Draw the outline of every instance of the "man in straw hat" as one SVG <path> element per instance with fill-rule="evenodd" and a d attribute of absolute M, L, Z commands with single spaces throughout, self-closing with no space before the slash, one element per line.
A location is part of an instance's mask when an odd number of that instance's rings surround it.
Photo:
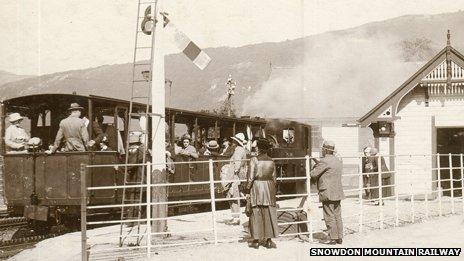
<path fill-rule="evenodd" d="M 332 244 L 341 244 L 343 235 L 343 226 L 341 214 L 341 207 L 340 202 L 345 198 L 342 185 L 342 170 L 343 168 L 342 161 L 334 155 L 335 149 L 335 144 L 331 141 L 324 141 L 322 147 L 322 157 L 320 161 L 316 161 L 314 168 L 310 174 L 311 178 L 317 179 L 317 186 L 320 200 L 323 206 L 323 214 L 329 235 L 329 239 L 321 243 Z"/>
<path fill-rule="evenodd" d="M 220 155 L 219 152 L 220 147 L 217 141 L 215 140 L 211 140 L 206 143 L 206 146 L 201 153 L 202 155 L 207 156 L 213 156 L 215 157 Z"/>
<path fill-rule="evenodd" d="M 29 141 L 30 137 L 26 131 L 21 125 L 23 118 L 18 112 L 10 114 L 8 119 L 11 124 L 5 131 L 5 139 L 6 149 L 8 153 L 16 153 L 27 152 L 27 142 Z"/>
<path fill-rule="evenodd" d="M 50 154 L 55 152 L 59 147 L 63 138 L 65 142 L 65 151 L 85 151 L 89 141 L 89 135 L 87 130 L 86 125 L 84 120 L 80 118 L 81 112 L 84 108 L 77 103 L 72 103 L 69 109 L 70 115 L 66 118 L 61 121 L 59 125 L 59 129 L 56 136 L 54 144 L 46 153 Z"/>

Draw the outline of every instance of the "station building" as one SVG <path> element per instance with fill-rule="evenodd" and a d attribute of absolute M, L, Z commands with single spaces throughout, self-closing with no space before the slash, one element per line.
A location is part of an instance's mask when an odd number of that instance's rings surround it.
<path fill-rule="evenodd" d="M 327 117 L 323 118 L 314 118 L 306 119 L 306 123 L 311 124 L 311 131 L 312 147 L 311 151 L 313 157 L 321 157 L 321 148 L 323 140 L 332 140 L 336 145 L 336 154 L 343 158 L 343 174 L 354 174 L 359 173 L 359 167 L 360 161 L 358 157 L 363 154 L 363 148 L 367 146 L 374 146 L 374 141 L 372 135 L 372 130 L 369 128 L 359 128 L 358 117 Z M 359 178 L 355 176 L 344 176 L 342 181 L 345 189 L 352 189 L 358 187 Z"/>
<path fill-rule="evenodd" d="M 400 193 L 418 192 L 422 191 L 430 193 L 438 188 L 438 180 L 449 180 L 450 174 L 448 169 L 437 171 L 437 166 L 444 167 L 459 167 L 461 163 L 460 155 L 450 155 L 449 153 L 455 154 L 464 153 L 464 55 L 452 47 L 450 43 L 450 35 L 448 31 L 447 40 L 447 45 L 437 54 L 392 93 L 366 114 L 358 120 L 362 127 L 370 127 L 373 131 L 376 146 L 383 155 L 398 155 L 394 158 L 387 159 L 390 169 L 396 169 L 395 182 Z M 461 182 L 440 181 L 443 190 L 453 187 L 454 196 L 461 196 Z M 455 179 L 461 179 L 461 169 L 452 170 Z M 437 153 L 446 155 L 437 157 Z M 449 190 L 443 195 L 451 194 Z M 410 154 L 415 156 L 406 156 Z"/>

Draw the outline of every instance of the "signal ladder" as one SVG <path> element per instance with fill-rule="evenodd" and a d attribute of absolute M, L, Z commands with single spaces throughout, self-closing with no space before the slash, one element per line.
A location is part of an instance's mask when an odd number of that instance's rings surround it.
<path fill-rule="evenodd" d="M 138 4 L 135 43 L 132 71 L 131 98 L 130 99 L 128 126 L 131 126 L 131 121 L 138 119 L 140 122 L 144 122 L 145 128 L 142 128 L 141 146 L 142 156 L 141 163 L 147 163 L 148 141 L 148 120 L 150 116 L 154 116 L 150 112 L 151 95 L 152 67 L 154 54 L 153 45 L 155 33 L 151 33 L 154 29 L 153 17 L 156 12 L 156 1 L 145 1 L 139 0 Z M 139 245 L 143 237 L 140 232 L 141 218 L 142 214 L 143 192 L 143 187 L 136 187 L 128 188 L 124 187 L 122 197 L 121 220 L 135 220 L 132 222 L 121 223 L 120 230 L 119 246 L 122 247 L 127 238 L 135 238 L 135 242 L 129 242 L 128 245 Z M 128 167 L 132 149 L 129 142 L 133 133 L 127 130 L 125 166 L 124 173 L 124 185 L 145 185 L 146 166 Z M 124 230 L 126 224 L 130 229 Z M 153 14 L 151 9 L 155 10 Z M 134 107 L 138 108 L 136 111 Z"/>

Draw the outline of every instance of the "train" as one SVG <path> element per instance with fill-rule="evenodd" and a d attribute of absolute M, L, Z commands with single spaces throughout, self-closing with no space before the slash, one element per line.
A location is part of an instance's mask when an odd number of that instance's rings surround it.
<path fill-rule="evenodd" d="M 77 103 L 84 107 L 83 116 L 93 120 L 96 114 L 103 116 L 104 120 L 102 124 L 108 137 L 121 137 L 113 141 L 113 148 L 124 148 L 128 132 L 137 131 L 140 126 L 136 124 L 140 117 L 129 113 L 130 101 L 91 95 L 61 94 L 37 94 L 11 98 L 0 103 L 0 153 L 4 163 L 0 166 L 3 174 L 4 199 L 9 216 L 22 216 L 43 227 L 75 221 L 80 218 L 81 190 L 80 169 L 81 163 L 93 165 L 118 164 L 125 163 L 121 151 L 117 149 L 111 151 L 59 152 L 49 155 L 44 152 L 53 142 L 61 120 L 67 117 L 67 108 L 72 103 Z M 241 132 L 245 133 L 250 132 L 255 136 L 263 135 L 272 141 L 274 148 L 271 154 L 273 158 L 301 157 L 311 154 L 311 125 L 282 119 L 267 119 L 256 117 L 231 117 L 209 113 L 170 108 L 166 108 L 165 117 L 167 128 L 166 141 L 174 145 L 179 132 L 189 133 L 197 145 L 202 144 L 209 139 L 221 140 Z M 32 137 L 39 137 L 43 144 L 33 151 L 25 153 L 7 153 L 5 146 L 5 130 L 8 125 L 6 117 L 15 111 L 25 117 L 23 124 Z M 111 186 L 124 184 L 124 170 L 113 168 L 90 168 L 86 176 L 86 186 Z M 177 165 L 174 175 L 168 175 L 170 183 L 209 180 L 208 165 L 201 163 L 193 170 L 187 166 Z M 206 198 L 210 197 L 210 189 L 208 185 L 171 186 L 168 190 L 168 199 L 177 201 L 185 199 Z M 88 205 L 121 204 L 123 190 L 97 190 L 89 192 Z M 277 177 L 305 176 L 304 160 L 276 160 Z M 293 181 L 281 181 L 279 185 L 279 193 L 296 193 L 304 191 L 306 185 Z M 146 105 L 133 103 L 133 111 L 146 109 Z M 220 165 L 216 164 L 214 173 L 215 179 L 219 180 Z M 92 120 L 88 124 L 90 138 L 92 138 Z M 205 161 L 205 156 L 201 155 L 198 161 Z M 111 209 L 106 211 L 117 213 L 118 209 Z M 215 191 L 221 197 L 220 188 Z M 174 161 L 181 160 L 174 156 Z M 96 215 L 103 213 L 92 213 Z"/>

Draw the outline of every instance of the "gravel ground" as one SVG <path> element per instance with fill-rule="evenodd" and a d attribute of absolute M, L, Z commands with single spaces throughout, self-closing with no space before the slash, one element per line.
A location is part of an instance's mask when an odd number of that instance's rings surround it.
<path fill-rule="evenodd" d="M 449 198 L 443 198 L 442 207 L 443 217 L 438 217 L 439 202 L 435 201 L 421 201 L 399 200 L 397 211 L 395 200 L 386 200 L 385 206 L 381 207 L 370 204 L 363 204 L 363 232 L 359 232 L 361 206 L 358 200 L 349 198 L 342 203 L 345 228 L 345 237 L 343 247 L 464 247 L 464 224 L 462 215 L 450 215 L 452 206 Z M 189 242 L 200 243 L 195 245 L 179 246 L 159 249 L 153 260 L 255 260 L 265 258 L 273 260 L 304 260 L 309 259 L 309 248 L 314 247 L 323 247 L 319 244 L 306 242 L 300 239 L 284 237 L 277 239 L 278 248 L 270 250 L 261 248 L 257 250 L 248 248 L 243 239 L 247 237 L 246 226 L 229 226 L 223 223 L 230 217 L 230 211 L 218 211 L 216 224 L 219 239 L 235 239 L 232 243 L 206 244 L 201 244 L 213 239 L 212 231 L 199 231 L 212 228 L 212 213 L 203 213 L 179 216 L 169 222 L 169 229 L 173 236 L 162 241 L 154 240 L 156 244 L 185 243 Z M 40 242 L 34 249 L 26 250 L 11 259 L 13 260 L 80 260 L 80 248 L 81 242 L 80 233 L 73 233 Z M 92 251 L 96 251 L 116 247 L 118 242 L 119 226 L 111 226 L 88 231 L 89 241 Z M 314 206 L 310 208 L 314 231 L 322 231 L 325 227 L 322 218 L 321 210 Z M 282 207 L 296 207 L 299 202 L 298 198 L 279 202 Z M 463 207 L 461 200 L 455 200 L 455 213 L 462 214 Z M 384 218 L 384 229 L 380 230 L 380 222 L 376 221 L 382 214 Z M 115 261 L 116 251 L 111 251 L 105 256 Z M 176 234 L 175 231 L 196 230 L 192 233 L 186 234 Z M 394 227 L 397 212 L 399 227 Z M 247 218 L 243 216 L 242 220 L 244 224 Z M 101 255 L 93 255 L 93 257 L 104 257 Z M 413 219 L 416 224 L 411 224 Z M 427 212 L 429 217 L 425 219 Z"/>

